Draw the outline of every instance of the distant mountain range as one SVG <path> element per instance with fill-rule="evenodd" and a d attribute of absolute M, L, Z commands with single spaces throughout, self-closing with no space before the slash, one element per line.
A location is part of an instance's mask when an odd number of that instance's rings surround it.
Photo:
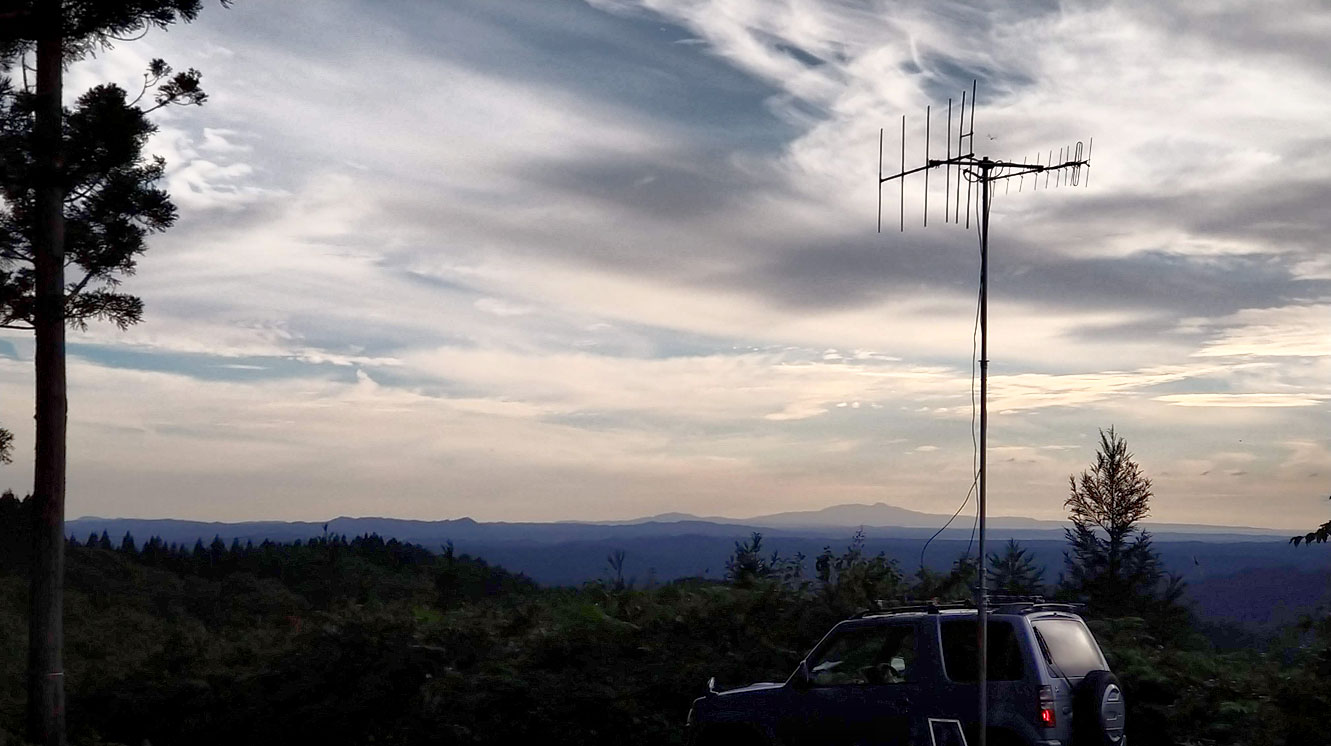
<path fill-rule="evenodd" d="M 82 538 L 89 532 L 105 530 L 118 537 L 128 531 L 141 539 L 153 535 L 177 542 L 207 541 L 218 535 L 224 539 L 289 541 L 328 532 L 352 535 L 375 533 L 405 541 L 434 544 L 442 540 L 462 541 L 559 543 L 564 541 L 682 535 L 729 536 L 756 530 L 775 536 L 789 535 L 841 537 L 862 527 L 868 536 L 882 538 L 911 538 L 930 535 L 948 522 L 949 516 L 918 512 L 880 502 L 873 504 L 842 504 L 818 510 L 778 513 L 741 519 L 670 513 L 623 521 L 497 522 L 482 523 L 466 518 L 427 521 L 377 517 L 337 517 L 325 522 L 295 522 L 265 521 L 228 523 L 159 519 L 81 517 L 67 522 L 67 531 Z M 1192 524 L 1142 524 L 1161 540 L 1222 541 L 1283 538 L 1296 534 L 1298 530 Z M 988 517 L 987 527 L 1000 538 L 1061 539 L 1066 522 L 1007 516 Z M 945 536 L 971 532 L 974 517 L 962 515 L 953 521 Z"/>
<path fill-rule="evenodd" d="M 839 552 L 863 526 L 869 553 L 884 552 L 909 574 L 922 564 L 936 570 L 950 567 L 960 555 L 977 553 L 972 516 L 961 516 L 930 542 L 948 517 L 878 503 L 834 506 L 820 510 L 781 513 L 738 519 L 670 513 L 619 522 L 478 522 L 468 518 L 432 521 L 371 517 L 338 517 L 325 522 L 262 521 L 229 523 L 157 519 L 83 517 L 67 522 L 67 533 L 82 540 L 105 531 L 116 545 L 127 532 L 141 542 L 153 536 L 187 545 L 220 537 L 224 542 L 301 541 L 327 532 L 352 536 L 374 533 L 436 550 L 451 542 L 458 552 L 477 556 L 548 585 L 574 585 L 607 576 L 607 555 L 619 549 L 626 551 L 625 574 L 643 583 L 686 577 L 722 577 L 735 543 L 761 531 L 767 550 L 812 558 L 826 546 Z M 1331 552 L 1324 547 L 1292 547 L 1286 538 L 1300 531 L 1249 527 L 1159 523 L 1148 525 L 1166 568 L 1187 580 L 1199 614 L 1211 621 L 1229 622 L 1254 631 L 1269 630 L 1331 600 L 1331 591 L 1313 592 L 1308 589 L 1331 589 Z M 1009 538 L 1020 540 L 1045 569 L 1045 582 L 1056 583 L 1063 565 L 1065 522 L 1019 517 L 990 517 L 987 552 L 997 552 Z"/>
<path fill-rule="evenodd" d="M 779 513 L 740 519 L 717 517 L 704 517 L 683 513 L 668 513 L 622 522 L 596 522 L 600 525 L 654 523 L 695 522 L 761 527 L 801 529 L 814 527 L 833 528 L 857 527 L 938 528 L 948 521 L 949 516 L 919 512 L 879 502 L 872 504 L 843 504 L 816 510 Z M 1288 536 L 1301 532 L 1294 530 L 1197 524 L 1145 523 L 1146 528 L 1156 533 L 1247 535 L 1256 536 Z M 1043 520 L 1016 516 L 988 516 L 987 526 L 997 529 L 1060 530 L 1069 524 L 1065 521 Z"/>

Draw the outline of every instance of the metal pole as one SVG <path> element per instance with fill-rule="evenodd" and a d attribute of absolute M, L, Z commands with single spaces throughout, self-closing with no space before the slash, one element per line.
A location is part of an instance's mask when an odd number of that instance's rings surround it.
<path fill-rule="evenodd" d="M 988 613 L 986 593 L 987 589 L 986 568 L 986 522 L 987 476 L 986 461 L 987 439 L 987 374 L 988 366 L 987 343 L 988 241 L 990 207 L 989 200 L 990 160 L 986 157 L 980 163 L 981 208 L 982 212 L 980 224 L 981 233 L 980 324 L 981 341 L 980 358 L 981 384 L 979 458 L 978 520 L 979 524 L 978 567 L 979 578 L 977 606 L 978 614 L 978 653 L 979 715 L 980 727 L 978 737 L 978 746 L 986 746 L 988 717 L 987 708 L 987 643 L 988 639 L 987 628 Z"/>
<path fill-rule="evenodd" d="M 883 181 L 882 176 L 883 141 L 884 129 L 880 128 L 879 158 L 878 177 L 878 225 L 877 227 L 878 233 L 881 233 L 881 217 L 882 201 L 881 186 Z"/>

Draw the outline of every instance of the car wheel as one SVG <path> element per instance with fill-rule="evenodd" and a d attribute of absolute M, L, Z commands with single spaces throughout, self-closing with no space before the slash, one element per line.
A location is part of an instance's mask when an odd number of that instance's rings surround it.
<path fill-rule="evenodd" d="M 1120 682 L 1112 672 L 1102 670 L 1089 672 L 1080 684 L 1074 694 L 1073 709 L 1073 728 L 1074 742 L 1079 746 L 1122 746 L 1125 742 L 1125 703 Z"/>

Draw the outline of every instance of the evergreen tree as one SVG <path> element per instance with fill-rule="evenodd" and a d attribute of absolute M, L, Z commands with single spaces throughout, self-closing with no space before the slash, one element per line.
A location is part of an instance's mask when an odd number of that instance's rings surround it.
<path fill-rule="evenodd" d="M 1041 593 L 1043 589 L 1043 576 L 1045 568 L 1036 566 L 1033 557 L 1029 555 L 1028 550 L 1021 547 L 1015 539 L 1010 539 L 1006 546 L 1003 554 L 992 553 L 988 555 L 988 571 L 989 589 L 1000 594 L 1021 595 L 1033 595 Z"/>
<path fill-rule="evenodd" d="M 909 597 L 921 599 L 935 599 L 947 601 L 973 600 L 975 588 L 978 584 L 978 558 L 967 553 L 961 555 L 946 573 L 932 571 L 922 565 L 915 574 L 916 580 L 915 586 L 909 589 Z"/>
<path fill-rule="evenodd" d="M 0 568 L 27 568 L 29 564 L 30 538 L 31 529 L 30 520 L 31 498 L 18 499 L 11 490 L 5 490 L 0 496 Z"/>
<path fill-rule="evenodd" d="M 227 547 L 219 535 L 216 535 L 208 548 L 208 559 L 207 557 L 208 570 L 207 577 L 221 577 L 227 568 Z"/>
<path fill-rule="evenodd" d="M 152 566 L 156 566 L 161 564 L 167 552 L 164 544 L 160 537 L 156 536 L 152 536 L 144 545 L 140 554 L 141 559 L 146 563 Z"/>
<path fill-rule="evenodd" d="M 735 542 L 735 550 L 726 563 L 726 578 L 737 586 L 747 587 L 772 575 L 774 567 L 779 561 L 779 555 L 774 552 L 769 559 L 762 556 L 762 544 L 763 538 L 761 532 L 753 532 L 748 542 Z"/>
<path fill-rule="evenodd" d="M 123 538 L 119 548 L 122 553 L 137 554 L 137 548 L 134 540 L 130 532 L 126 532 Z"/>
<path fill-rule="evenodd" d="M 109 535 L 105 529 L 100 535 L 97 541 L 97 546 L 99 549 L 108 550 L 108 551 L 113 549 L 113 545 L 109 536 Z"/>
<path fill-rule="evenodd" d="M 628 587 L 624 578 L 624 565 L 626 557 L 626 552 L 622 549 L 616 549 L 607 556 L 607 566 L 610 577 L 610 583 L 613 590 L 618 591 L 623 591 Z"/>
<path fill-rule="evenodd" d="M 881 552 L 876 555 L 868 555 L 866 551 L 867 538 L 862 527 L 852 537 L 851 542 L 840 556 L 834 555 L 828 546 L 814 559 L 814 580 L 824 602 L 830 607 L 843 614 L 874 605 L 877 601 L 895 598 L 902 593 L 903 577 L 896 563 Z"/>
<path fill-rule="evenodd" d="M 1147 613 L 1163 600 L 1159 588 L 1164 574 L 1158 554 L 1152 547 L 1150 534 L 1139 526 L 1140 521 L 1149 515 L 1149 504 L 1152 496 L 1151 483 L 1128 450 L 1126 442 L 1111 429 L 1100 431 L 1100 446 L 1091 470 L 1070 477 L 1070 494 L 1065 503 L 1073 526 L 1064 531 L 1070 548 L 1065 553 L 1065 574 L 1061 583 L 1065 593 L 1086 603 L 1091 614 L 1113 616 L 1139 616 Z"/>
<path fill-rule="evenodd" d="M 174 206 L 154 184 L 164 171 L 161 160 L 145 161 L 141 150 L 152 130 L 138 104 L 116 86 L 97 86 L 78 98 L 74 110 L 64 109 L 63 73 L 67 64 L 117 40 L 129 40 L 152 28 L 194 19 L 202 0 L 0 0 L 0 215 L 0 327 L 34 330 L 35 403 L 34 520 L 30 593 L 27 740 L 47 744 L 65 743 L 63 636 L 64 529 L 67 415 L 65 327 L 103 318 L 123 326 L 139 321 L 143 307 L 138 298 L 116 291 L 118 276 L 132 272 L 146 234 L 168 227 L 175 219 Z M 156 84 L 155 104 L 203 102 L 197 71 L 173 75 L 164 62 L 153 60 L 144 92 Z M 9 73 L 16 67 L 35 72 L 33 87 L 15 85 Z M 78 273 L 67 282 L 66 269 Z"/>

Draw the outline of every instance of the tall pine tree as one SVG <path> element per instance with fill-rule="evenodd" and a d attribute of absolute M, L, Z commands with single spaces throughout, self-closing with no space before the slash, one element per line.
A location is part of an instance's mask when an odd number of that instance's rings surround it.
<path fill-rule="evenodd" d="M 116 86 L 99 86 L 81 96 L 71 111 L 62 106 L 64 66 L 114 41 L 136 38 L 148 30 L 195 18 L 202 0 L 0 0 L 0 251 L 0 326 L 35 331 L 35 445 L 29 642 L 27 740 L 47 744 L 65 743 L 63 624 L 64 527 L 67 411 L 64 328 L 100 318 L 125 326 L 139 321 L 143 307 L 137 298 L 116 291 L 117 277 L 132 272 L 146 234 L 169 227 L 176 214 L 166 194 L 152 185 L 162 174 L 162 162 L 142 158 L 142 148 L 152 129 L 144 117 L 145 108 Z M 199 103 L 202 99 L 196 71 L 173 75 L 165 64 L 154 60 L 145 89 L 156 88 L 152 104 Z M 11 72 L 22 70 L 22 84 L 15 84 Z M 27 71 L 35 73 L 30 87 Z"/>
<path fill-rule="evenodd" d="M 1152 492 L 1150 479 L 1144 475 L 1124 441 L 1112 428 L 1100 431 L 1100 446 L 1091 469 L 1070 477 L 1070 494 L 1065 503 L 1073 527 L 1064 530 L 1070 548 L 1065 553 L 1065 572 L 1062 582 L 1064 592 L 1087 604 L 1089 613 L 1105 616 L 1136 616 L 1148 613 L 1162 600 L 1161 585 L 1164 575 L 1158 554 L 1152 547 L 1150 534 L 1139 525 L 1149 514 Z"/>

